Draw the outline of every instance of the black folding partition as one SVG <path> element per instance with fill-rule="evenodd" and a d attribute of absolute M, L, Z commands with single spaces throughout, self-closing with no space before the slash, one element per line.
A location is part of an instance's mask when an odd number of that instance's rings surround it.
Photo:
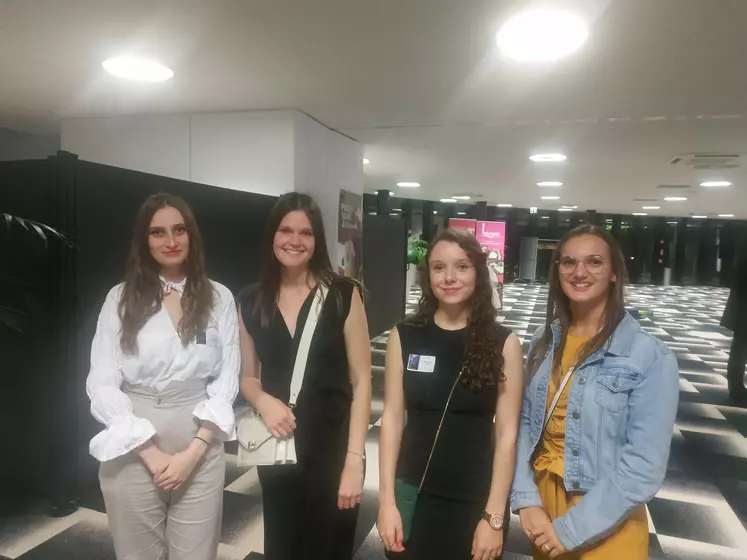
<path fill-rule="evenodd" d="M 90 416 L 85 387 L 90 349 L 99 310 L 107 291 L 122 279 L 135 212 L 146 197 L 162 190 L 184 197 L 193 208 L 205 245 L 209 275 L 235 292 L 257 278 L 260 248 L 267 216 L 275 201 L 274 197 L 192 183 L 78 160 L 74 154 L 62 152 L 46 160 L 0 163 L 0 211 L 44 222 L 68 234 L 77 245 L 73 250 L 53 240 L 48 248 L 18 226 L 0 233 L 1 264 L 27 284 L 34 301 L 30 331 L 23 335 L 0 329 L 0 421 L 7 426 L 24 426 L 23 430 L 13 430 L 5 444 L 12 451 L 11 459 L 0 461 L 0 497 L 11 488 L 24 495 L 41 494 L 62 510 L 75 498 L 78 488 L 95 482 L 95 462 L 87 453 L 88 439 L 101 428 Z"/>
<path fill-rule="evenodd" d="M 407 239 L 406 225 L 403 219 L 380 216 L 365 215 L 363 222 L 363 280 L 367 290 L 366 309 L 370 334 L 373 337 L 391 328 L 404 317 L 406 298 L 406 261 Z"/>

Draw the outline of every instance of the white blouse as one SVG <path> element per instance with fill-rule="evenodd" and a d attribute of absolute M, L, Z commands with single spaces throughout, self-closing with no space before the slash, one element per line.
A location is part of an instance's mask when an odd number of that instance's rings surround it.
<path fill-rule="evenodd" d="M 196 406 L 193 413 L 198 419 L 211 422 L 218 426 L 224 440 L 235 440 L 235 419 L 233 404 L 238 392 L 238 378 L 240 363 L 238 318 L 233 296 L 227 287 L 212 281 L 216 296 L 205 335 L 205 344 L 198 344 L 194 340 L 184 347 L 166 309 L 162 306 L 141 329 L 137 336 L 138 350 L 137 355 L 126 355 L 121 349 L 120 341 L 121 321 L 117 310 L 124 284 L 114 287 L 109 293 L 100 313 L 91 353 L 91 367 L 86 386 L 93 417 L 107 427 L 90 441 L 90 454 L 100 461 L 107 461 L 123 455 L 137 448 L 157 433 L 150 420 L 134 416 L 131 399 L 121 389 L 123 382 L 161 392 L 171 381 L 185 381 L 205 379 L 207 383 L 207 398 Z M 183 292 L 182 283 L 167 286 Z"/>

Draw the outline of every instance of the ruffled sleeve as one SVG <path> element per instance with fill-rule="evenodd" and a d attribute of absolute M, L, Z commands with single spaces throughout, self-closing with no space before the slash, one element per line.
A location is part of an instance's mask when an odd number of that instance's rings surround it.
<path fill-rule="evenodd" d="M 91 402 L 91 413 L 95 419 L 107 427 L 91 440 L 89 448 L 91 455 L 101 462 L 108 461 L 124 455 L 140 446 L 157 433 L 151 421 L 135 416 L 130 398 L 121 390 L 122 378 L 119 359 L 120 353 L 119 347 L 121 323 L 117 309 L 122 287 L 119 285 L 110 291 L 100 313 L 91 351 L 91 367 L 86 384 L 87 393 Z"/>
<path fill-rule="evenodd" d="M 193 413 L 199 420 L 212 422 L 221 430 L 219 436 L 227 442 L 236 439 L 235 418 L 233 403 L 237 396 L 239 388 L 239 376 L 240 360 L 238 315 L 234 299 L 230 291 L 222 285 L 215 283 L 220 298 L 217 325 L 222 347 L 222 361 L 218 375 L 210 381 L 207 387 L 208 399 L 198 404 Z"/>

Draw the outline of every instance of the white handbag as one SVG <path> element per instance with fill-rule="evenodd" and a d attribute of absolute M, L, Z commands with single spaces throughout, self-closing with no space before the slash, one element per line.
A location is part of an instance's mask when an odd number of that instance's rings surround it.
<path fill-rule="evenodd" d="M 253 408 L 248 408 L 240 417 L 237 424 L 237 437 L 239 445 L 237 465 L 243 467 L 292 464 L 297 462 L 294 435 L 281 439 L 276 439 L 268 429 L 258 411 Z M 294 408 L 303 383 L 311 341 L 328 291 L 326 286 L 319 284 L 319 289 L 310 310 L 303 328 L 295 361 L 290 387 L 289 408 Z"/>

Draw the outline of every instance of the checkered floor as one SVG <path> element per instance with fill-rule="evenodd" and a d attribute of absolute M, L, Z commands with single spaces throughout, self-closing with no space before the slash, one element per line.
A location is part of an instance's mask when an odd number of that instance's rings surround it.
<path fill-rule="evenodd" d="M 747 409 L 736 408 L 728 401 L 725 373 L 731 334 L 718 325 L 728 292 L 717 288 L 670 287 L 666 288 L 633 286 L 629 290 L 628 303 L 654 312 L 654 317 L 642 320 L 644 329 L 666 342 L 679 357 L 681 401 L 667 477 L 660 493 L 649 505 L 652 559 L 683 560 L 747 559 Z M 69 517 L 55 520 L 33 512 L 10 519 L 0 519 L 0 558 L 20 558 L 24 560 L 112 560 L 114 555 L 100 493 L 95 488 L 81 500 L 81 508 Z M 236 467 L 235 446 L 228 445 L 223 531 L 219 553 L 220 560 L 259 560 L 263 556 L 261 491 L 255 471 Z M 385 335 L 372 340 L 374 400 L 367 449 L 367 474 L 357 536 L 355 560 L 384 560 L 374 524 L 377 510 L 378 462 L 377 447 L 383 392 Z M 505 288 L 502 322 L 523 339 L 525 350 L 532 333 L 544 320 L 547 287 L 514 285 Z M 529 559 L 529 544 L 520 529 L 516 518 L 512 518 L 506 560 Z M 407 309 L 413 310 L 418 294 L 412 293 Z"/>

